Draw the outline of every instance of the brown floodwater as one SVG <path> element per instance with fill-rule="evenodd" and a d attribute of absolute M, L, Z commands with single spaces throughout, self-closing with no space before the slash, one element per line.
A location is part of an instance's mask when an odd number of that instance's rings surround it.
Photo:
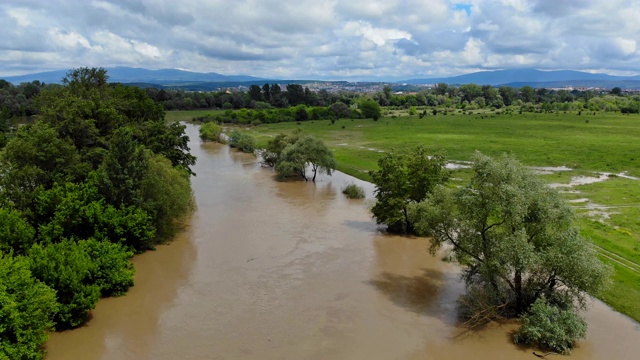
<path fill-rule="evenodd" d="M 199 144 L 196 127 L 188 125 L 192 151 L 198 158 L 193 185 L 198 208 L 182 233 L 172 242 L 135 258 L 136 284 L 125 297 L 100 300 L 87 325 L 75 330 L 52 334 L 47 345 L 48 359 L 331 359 L 536 359 L 531 350 L 513 345 L 510 339 L 515 324 L 493 324 L 481 331 L 469 332 L 456 325 L 455 300 L 463 290 L 457 267 L 427 253 L 428 240 L 385 235 L 379 232 L 368 211 L 373 189 L 371 185 L 339 173 L 331 177 L 322 176 L 317 184 L 302 181 L 276 182 L 271 169 L 261 168 L 254 157 L 235 152 L 220 144 Z M 586 315 L 589 325 L 588 339 L 579 343 L 571 359 L 638 359 L 640 352 L 640 328 L 638 324 L 612 310 L 600 302 L 596 301 Z M 349 181 L 365 186 L 369 200 L 347 200 L 340 190 Z"/>

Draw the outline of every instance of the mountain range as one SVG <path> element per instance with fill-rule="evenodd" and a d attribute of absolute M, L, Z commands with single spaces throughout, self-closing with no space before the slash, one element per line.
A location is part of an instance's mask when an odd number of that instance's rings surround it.
<path fill-rule="evenodd" d="M 484 71 L 457 76 L 441 78 L 411 79 L 406 81 L 406 83 L 413 84 L 428 84 L 443 83 L 459 85 L 472 83 L 482 85 L 489 85 L 496 86 L 505 85 L 515 87 L 521 87 L 526 85 L 536 87 L 565 87 L 569 86 L 578 87 L 613 87 L 618 86 L 626 88 L 640 88 L 640 76 L 617 76 L 600 73 L 591 73 L 569 70 L 547 71 L 532 69 L 510 69 L 508 70 Z"/>
<path fill-rule="evenodd" d="M 587 87 L 612 88 L 616 86 L 625 89 L 640 89 L 640 76 L 617 76 L 601 73 L 591 73 L 569 70 L 547 71 L 532 69 L 512 69 L 508 70 L 483 71 L 451 77 L 431 78 L 418 78 L 395 82 L 416 85 L 442 83 L 457 85 L 472 83 L 483 85 L 499 86 L 504 85 L 515 87 L 530 86 L 538 88 Z M 288 80 L 268 79 L 244 75 L 234 75 L 230 76 L 212 72 L 201 73 L 175 69 L 169 69 L 151 70 L 142 68 L 120 67 L 106 68 L 110 81 L 133 84 L 144 87 L 152 86 L 162 88 L 181 88 L 187 90 L 213 90 L 222 87 L 232 87 L 243 85 L 262 84 L 266 82 L 293 83 L 308 83 L 316 80 Z M 37 80 L 47 83 L 61 83 L 62 79 L 66 74 L 68 70 L 58 70 L 3 78 L 8 81 L 15 84 Z M 381 82 L 373 79 L 371 82 Z"/>
<path fill-rule="evenodd" d="M 263 81 L 263 79 L 251 76 L 241 75 L 228 76 L 213 72 L 205 73 L 201 73 L 175 69 L 169 69 L 151 70 L 142 68 L 122 67 L 114 67 L 110 68 L 106 68 L 110 82 L 131 83 L 145 83 L 163 85 L 181 84 L 187 82 L 240 82 Z M 4 77 L 5 80 L 15 84 L 37 80 L 47 83 L 61 83 L 68 70 L 57 70 L 53 71 L 43 72 L 16 76 Z"/>

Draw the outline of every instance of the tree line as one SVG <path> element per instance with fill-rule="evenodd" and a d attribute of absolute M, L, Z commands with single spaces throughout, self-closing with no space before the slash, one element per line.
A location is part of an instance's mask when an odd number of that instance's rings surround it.
<path fill-rule="evenodd" d="M 133 255 L 152 248 L 160 242 L 171 238 L 178 228 L 177 220 L 187 215 L 194 206 L 190 180 L 195 159 L 189 152 L 183 125 L 164 123 L 164 110 L 141 89 L 109 83 L 105 69 L 81 68 L 69 71 L 62 86 L 43 89 L 33 100 L 38 117 L 34 124 L 19 127 L 0 155 L 0 358 L 19 359 L 40 359 L 48 329 L 63 330 L 76 327 L 84 323 L 100 297 L 122 295 L 133 285 L 134 268 L 130 260 Z"/>

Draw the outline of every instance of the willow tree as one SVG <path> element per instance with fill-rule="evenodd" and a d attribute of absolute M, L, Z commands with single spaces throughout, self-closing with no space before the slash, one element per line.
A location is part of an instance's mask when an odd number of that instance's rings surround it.
<path fill-rule="evenodd" d="M 449 177 L 449 172 L 445 167 L 446 163 L 444 151 L 429 155 L 427 148 L 421 145 L 409 151 L 392 151 L 387 153 L 378 160 L 379 169 L 370 173 L 372 181 L 376 186 L 375 194 L 376 202 L 372 208 L 372 212 L 378 224 L 385 224 L 390 232 L 403 233 L 413 233 L 413 225 L 408 213 L 408 207 L 425 199 L 430 192 L 439 184 L 446 182 Z"/>
<path fill-rule="evenodd" d="M 439 187 L 423 202 L 410 210 L 417 233 L 431 236 L 431 251 L 435 252 L 444 245 L 450 248 L 454 258 L 463 268 L 462 276 L 468 290 L 459 300 L 461 315 L 474 324 L 498 317 L 523 317 L 524 325 L 515 341 L 533 343 L 566 353 L 576 339 L 585 336 L 586 325 L 576 312 L 587 307 L 588 294 L 596 294 L 606 284 L 610 269 L 599 260 L 591 243 L 580 236 L 573 211 L 559 193 L 545 184 L 529 170 L 510 157 L 504 156 L 496 160 L 476 152 L 472 168 L 474 174 L 468 186 L 454 189 Z M 550 338 L 544 334 L 554 333 Z"/>
<path fill-rule="evenodd" d="M 306 174 L 307 166 L 311 169 L 313 175 L 311 181 L 315 182 L 318 173 L 325 173 L 329 175 L 336 169 L 336 163 L 333 154 L 323 141 L 313 136 L 304 136 L 292 144 L 286 146 L 282 152 L 280 159 L 275 168 L 280 177 L 301 176 L 306 182 L 308 179 Z"/>

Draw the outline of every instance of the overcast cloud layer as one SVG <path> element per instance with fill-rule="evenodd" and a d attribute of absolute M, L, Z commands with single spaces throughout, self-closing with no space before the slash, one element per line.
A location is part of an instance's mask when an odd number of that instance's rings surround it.
<path fill-rule="evenodd" d="M 0 42 L 0 76 L 85 66 L 130 66 L 154 69 L 177 68 L 196 71 L 284 78 L 409 78 L 457 75 L 480 70 L 516 68 L 569 69 L 625 74 L 639 74 L 640 1 L 632 0 L 366 0 L 111 0 L 3 0 L 0 4 L 0 22 L 4 26 Z"/>

